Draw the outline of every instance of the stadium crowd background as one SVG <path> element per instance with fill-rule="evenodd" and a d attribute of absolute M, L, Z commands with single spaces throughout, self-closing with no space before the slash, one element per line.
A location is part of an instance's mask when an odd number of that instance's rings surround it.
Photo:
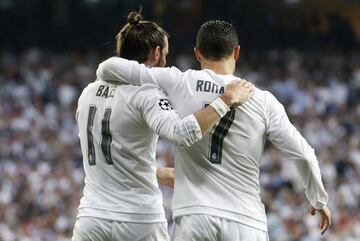
<path fill-rule="evenodd" d="M 206 19 L 220 18 L 234 22 L 238 28 L 242 51 L 236 74 L 275 94 L 284 105 L 291 120 L 316 150 L 325 185 L 330 199 L 329 206 L 333 216 L 333 223 L 330 231 L 324 237 L 320 237 L 319 220 L 309 215 L 309 204 L 304 197 L 303 190 L 294 165 L 270 144 L 267 145 L 261 163 L 262 198 L 267 210 L 270 241 L 317 241 L 321 240 L 338 241 L 360 241 L 360 51 L 355 29 L 342 18 L 335 15 L 330 17 L 328 31 L 297 29 L 297 25 L 276 29 L 277 15 L 264 14 L 266 7 L 255 9 L 250 7 L 260 5 L 265 1 L 237 1 L 234 6 L 247 13 L 236 18 L 236 11 L 218 11 L 215 4 L 222 4 L 225 9 L 232 9 L 231 1 L 190 1 L 180 1 L 172 7 L 171 1 L 144 1 L 145 15 L 151 20 L 158 20 L 171 34 L 169 63 L 184 69 L 199 68 L 192 54 L 197 29 Z M 108 28 L 99 28 L 101 21 L 107 21 L 105 16 L 91 15 L 99 21 L 90 35 L 78 37 L 67 24 L 54 30 L 50 23 L 38 23 L 41 29 L 27 29 L 25 20 L 20 20 L 20 29 L 6 28 L 3 19 L 16 13 L 21 14 L 22 5 L 17 5 L 17 1 L 7 0 L 0 3 L 0 26 L 3 34 L 0 41 L 0 235 L 0 241 L 50 240 L 55 241 L 70 240 L 83 185 L 82 159 L 74 116 L 78 98 L 83 87 L 95 80 L 95 71 L 99 63 L 113 53 L 113 37 L 123 22 L 122 16 L 138 6 L 130 1 L 83 0 L 83 4 L 90 4 L 90 12 L 96 4 L 110 9 L 111 3 L 122 7 L 116 22 L 112 22 L 115 17 L 110 17 Z M 173 152 L 170 144 L 161 140 L 158 145 L 157 158 L 160 165 L 173 166 Z M 162 186 L 165 207 L 171 228 L 171 189 Z M 293 7 L 301 1 L 285 1 Z M 263 21 L 268 28 L 256 30 Z M 29 25 L 36 24 L 37 18 L 29 19 Z M 51 9 L 61 9 L 61 1 L 53 1 L 59 5 Z M 54 16 L 55 22 L 66 20 Z M 40 20 L 54 15 L 41 15 Z M 37 6 L 43 9 L 50 5 L 45 4 Z M 42 31 L 51 29 L 50 36 Z M 181 9 L 175 15 L 175 7 Z M 195 18 L 199 24 L 191 24 Z M 89 37 L 89 42 L 80 43 Z M 8 24 L 13 24 L 10 16 Z M 76 23 L 74 29 L 82 24 Z M 253 19 L 252 23 L 243 22 Z M 66 34 L 61 37 L 62 29 Z M 81 33 L 85 35 L 87 27 Z"/>

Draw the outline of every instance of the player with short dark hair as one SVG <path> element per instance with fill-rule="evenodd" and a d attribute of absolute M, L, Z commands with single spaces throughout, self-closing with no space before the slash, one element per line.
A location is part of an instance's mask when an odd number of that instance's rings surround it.
<path fill-rule="evenodd" d="M 189 148 L 176 148 L 175 165 L 175 185 L 173 205 L 173 216 L 175 223 L 172 240 L 178 241 L 193 240 L 216 240 L 229 241 L 238 240 L 259 241 L 268 240 L 265 209 L 260 197 L 259 167 L 266 140 L 270 141 L 295 163 L 305 188 L 305 194 L 311 205 L 311 214 L 320 213 L 322 234 L 330 227 L 330 212 L 326 206 L 328 198 L 322 182 L 318 162 L 313 149 L 290 122 L 282 104 L 269 92 L 256 89 L 253 97 L 247 102 L 239 107 L 233 108 L 206 137 Z M 168 68 L 147 68 L 134 61 L 113 57 L 100 64 L 96 74 L 100 78 L 108 78 L 111 73 L 111 81 L 136 84 L 153 83 L 162 87 L 168 93 L 169 99 L 182 117 L 204 107 L 222 93 L 223 88 L 234 76 L 236 61 L 239 56 L 240 46 L 236 44 L 236 30 L 230 23 L 217 20 L 207 22 L 201 26 L 198 33 L 195 54 L 201 65 L 201 71 L 190 70 L 183 72 L 174 67 Z"/>
<path fill-rule="evenodd" d="M 197 35 L 196 44 L 197 49 L 201 52 L 204 57 L 209 60 L 213 60 L 217 61 L 228 57 L 239 45 L 237 34 L 234 26 L 223 21 L 214 20 L 204 23 L 200 28 Z"/>
<path fill-rule="evenodd" d="M 164 241 L 168 240 L 167 226 L 162 203 L 162 197 L 156 178 L 156 162 L 155 157 L 156 143 L 159 135 L 178 145 L 189 146 L 200 140 L 207 131 L 228 112 L 229 106 L 242 104 L 250 97 L 253 91 L 252 85 L 243 80 L 230 83 L 225 90 L 224 94 L 211 103 L 209 107 L 181 119 L 172 107 L 167 97 L 159 87 L 149 84 L 140 87 L 131 85 L 120 85 L 105 81 L 110 79 L 100 79 L 88 85 L 83 91 L 78 101 L 78 108 L 76 114 L 85 173 L 85 186 L 78 210 L 77 220 L 75 224 L 72 241 L 104 241 L 121 240 Z M 138 57 L 149 66 L 165 66 L 167 50 L 167 35 L 156 25 L 138 21 L 138 14 L 133 13 L 129 15 L 127 26 L 120 32 L 118 40 L 119 51 L 120 56 L 133 54 Z M 139 38 L 138 44 L 144 46 L 140 52 L 128 52 L 122 50 L 134 47 L 126 39 L 134 34 Z M 143 33 L 140 29 L 146 29 Z"/>

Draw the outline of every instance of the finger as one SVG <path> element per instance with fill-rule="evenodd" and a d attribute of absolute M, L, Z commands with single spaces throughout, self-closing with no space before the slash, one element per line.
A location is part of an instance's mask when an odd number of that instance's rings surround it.
<path fill-rule="evenodd" d="M 252 88 L 248 85 L 246 84 L 243 86 L 241 87 L 248 91 L 252 90 L 250 89 Z"/>
<path fill-rule="evenodd" d="M 242 86 L 243 86 L 248 83 L 246 80 L 242 79 L 241 78 L 240 83 Z"/>
<path fill-rule="evenodd" d="M 252 89 L 253 90 L 254 89 L 254 85 L 252 83 L 248 82 L 244 85 L 247 89 Z"/>
<path fill-rule="evenodd" d="M 225 84 L 225 88 L 231 88 L 232 87 L 240 84 L 239 80 L 234 80 L 230 82 L 226 85 Z"/>
<path fill-rule="evenodd" d="M 321 229 L 321 235 L 323 235 L 328 229 L 330 225 L 328 225 L 330 224 L 326 222 Z"/>
<path fill-rule="evenodd" d="M 250 87 L 251 85 L 251 83 L 247 81 L 245 81 L 245 85 L 246 87 Z"/>
<path fill-rule="evenodd" d="M 252 89 L 249 93 L 250 97 L 252 97 L 254 95 L 255 91 L 253 90 Z"/>
<path fill-rule="evenodd" d="M 324 234 L 329 228 L 331 224 L 331 220 L 330 215 L 327 215 L 325 214 L 322 219 L 323 222 L 321 230 L 323 231 L 320 233 Z"/>
<path fill-rule="evenodd" d="M 252 89 L 253 88 L 254 89 L 255 88 L 254 84 L 249 82 L 249 83 Z"/>
<path fill-rule="evenodd" d="M 326 216 L 326 221 L 329 228 L 331 225 L 331 215 L 329 214 L 327 215 Z"/>
<path fill-rule="evenodd" d="M 311 207 L 310 210 L 311 215 L 314 216 L 316 211 L 315 208 Z"/>
<path fill-rule="evenodd" d="M 248 89 L 255 90 L 255 86 L 251 83 L 249 82 L 247 86 Z"/>
<path fill-rule="evenodd" d="M 323 230 L 324 229 L 325 223 L 325 219 L 322 217 L 321 216 L 320 229 Z"/>
<path fill-rule="evenodd" d="M 236 88 L 241 88 L 239 87 L 243 88 L 244 85 L 243 84 L 241 81 L 235 81 L 229 86 L 232 86 Z"/>

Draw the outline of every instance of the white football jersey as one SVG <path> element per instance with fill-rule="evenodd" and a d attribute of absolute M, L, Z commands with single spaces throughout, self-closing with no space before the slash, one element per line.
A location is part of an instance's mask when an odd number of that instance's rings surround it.
<path fill-rule="evenodd" d="M 78 217 L 87 216 L 113 220 L 144 223 L 149 222 L 162 222 L 166 221 L 162 204 L 162 197 L 156 178 L 156 162 L 155 157 L 158 134 L 166 139 L 179 145 L 190 145 L 202 138 L 200 127 L 193 114 L 181 119 L 172 107 L 164 94 L 157 86 L 148 84 L 140 87 L 129 85 L 115 85 L 99 80 L 88 85 L 83 91 L 79 99 L 76 117 L 78 125 L 85 175 L 85 185 L 78 212 Z"/>
<path fill-rule="evenodd" d="M 175 177 L 176 175 L 173 205 L 173 217 L 191 214 L 205 214 L 223 217 L 228 219 L 247 224 L 259 229 L 267 230 L 265 210 L 260 197 L 259 170 L 261 156 L 263 152 L 266 139 L 270 141 L 282 151 L 289 159 L 293 160 L 298 169 L 305 188 L 305 194 L 313 206 L 318 209 L 322 208 L 327 204 L 328 198 L 323 185 L 317 159 L 312 148 L 290 122 L 283 107 L 271 93 L 256 89 L 254 96 L 244 104 L 231 110 L 227 115 L 222 118 L 216 127 L 200 141 L 190 147 L 176 148 Z M 183 116 L 203 108 L 224 91 L 224 85 L 238 78 L 232 75 L 217 75 L 210 70 L 190 70 L 183 72 L 174 67 L 168 68 L 148 68 L 133 61 L 113 57 L 100 64 L 97 73 L 97 77 L 106 81 L 115 81 L 135 84 L 152 83 L 161 87 L 167 94 L 178 113 Z"/>

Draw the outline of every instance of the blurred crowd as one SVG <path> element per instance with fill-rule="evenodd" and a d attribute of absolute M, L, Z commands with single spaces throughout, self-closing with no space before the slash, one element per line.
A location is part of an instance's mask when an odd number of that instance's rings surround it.
<path fill-rule="evenodd" d="M 0 241 L 19 241 L 42 240 L 61 241 L 70 240 L 84 181 L 81 155 L 74 116 L 78 97 L 85 86 L 95 80 L 95 70 L 100 61 L 104 59 L 99 53 L 93 51 L 85 53 L 53 53 L 36 49 L 30 49 L 20 54 L 9 51 L 0 51 L 0 234 Z M 309 215 L 309 205 L 304 196 L 304 191 L 294 165 L 269 143 L 261 160 L 261 170 L 262 198 L 267 210 L 270 241 L 318 241 L 322 240 L 339 241 L 351 241 L 360 240 L 360 53 L 325 52 L 315 53 L 293 50 L 270 50 L 266 52 L 245 53 L 239 60 L 237 75 L 255 83 L 257 87 L 271 91 L 284 104 L 290 119 L 315 149 L 318 157 L 324 182 L 329 195 L 329 206 L 333 215 L 333 225 L 324 238 L 320 234 L 319 219 Z M 160 166 L 173 166 L 173 150 L 170 144 L 161 140 L 158 145 L 157 158 Z M 197 67 L 192 56 L 178 55 L 171 62 L 183 69 Z M 162 186 L 164 202 L 171 232 L 171 206 L 172 190 Z"/>

